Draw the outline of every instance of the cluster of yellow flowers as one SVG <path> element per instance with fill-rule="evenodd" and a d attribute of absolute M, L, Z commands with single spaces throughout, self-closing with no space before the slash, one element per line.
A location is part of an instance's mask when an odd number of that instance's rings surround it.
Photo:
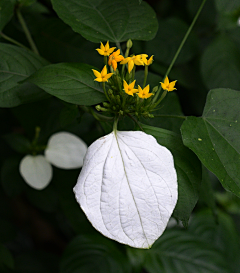
<path fill-rule="evenodd" d="M 107 42 L 105 46 L 101 43 L 100 48 L 96 49 L 100 55 L 109 56 L 108 61 L 108 65 L 112 67 L 113 71 L 117 71 L 117 63 L 120 62 L 120 64 L 128 64 L 128 71 L 130 74 L 135 65 L 144 66 L 148 66 L 152 64 L 153 60 L 153 55 L 148 59 L 148 54 L 143 54 L 135 55 L 128 57 L 124 58 L 120 53 L 120 49 L 114 52 L 116 47 L 109 47 L 109 42 Z M 137 93 L 138 96 L 143 99 L 146 99 L 153 95 L 152 93 L 149 93 L 149 85 L 148 85 L 142 89 L 138 84 L 138 89 L 134 89 L 136 80 L 129 84 L 123 79 L 123 90 L 129 95 L 133 96 L 134 93 Z M 95 81 L 102 82 L 108 82 L 108 79 L 115 73 L 108 73 L 106 64 L 100 73 L 93 69 L 93 72 L 96 77 Z M 174 88 L 176 81 L 170 83 L 167 76 L 162 84 L 161 81 L 161 85 L 164 90 L 171 91 L 175 90 L 177 88 Z"/>

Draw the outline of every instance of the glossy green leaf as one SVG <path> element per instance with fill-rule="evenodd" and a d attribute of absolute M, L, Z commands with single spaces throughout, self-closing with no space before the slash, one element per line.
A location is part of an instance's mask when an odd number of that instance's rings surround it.
<path fill-rule="evenodd" d="M 145 2 L 142 2 L 140 6 L 138 0 L 114 0 L 116 1 L 108 0 L 93 0 L 89 1 L 81 0 L 52 0 L 53 8 L 64 22 L 71 26 L 73 30 L 79 33 L 84 37 L 89 40 L 97 43 L 101 41 L 120 42 L 130 39 L 137 40 L 149 40 L 153 39 L 156 33 L 158 26 L 156 15 L 152 8 Z"/>
<path fill-rule="evenodd" d="M 2 30 L 9 21 L 13 15 L 14 11 L 14 7 L 16 2 L 16 0 L 1 0 L 0 5 L 0 31 Z"/>
<path fill-rule="evenodd" d="M 240 271 L 236 266 L 239 258 L 240 246 L 239 242 L 240 238 L 233 220 L 230 216 L 223 212 L 219 211 L 217 213 L 217 218 L 214 217 L 210 210 L 205 210 L 193 216 L 189 225 L 189 232 L 207 243 L 209 243 L 217 249 L 222 252 L 224 256 L 228 263 L 229 267 L 233 273 Z"/>
<path fill-rule="evenodd" d="M 154 55 L 154 61 L 159 62 L 169 65 L 171 62 L 183 38 L 189 27 L 185 22 L 175 17 L 159 21 L 159 28 L 156 36 L 152 42 L 146 44 L 146 50 L 149 54 Z M 190 34 L 190 35 L 186 43 L 182 49 L 180 54 L 175 63 L 176 64 L 182 64 L 187 62 L 192 59 L 197 52 L 198 47 L 197 44 L 197 38 L 194 34 Z"/>
<path fill-rule="evenodd" d="M 41 67 L 48 64 L 47 61 L 35 54 L 30 51 L 12 45 L 1 43 L 0 46 L 0 107 L 12 107 L 46 98 L 49 96 L 42 90 L 32 84 L 28 83 L 19 83 L 28 77 Z"/>
<path fill-rule="evenodd" d="M 61 261 L 60 266 L 60 273 L 83 273 L 87 272 L 104 273 L 131 273 L 131 266 L 125 255 L 118 249 L 116 243 L 113 242 L 100 235 L 82 235 L 74 238 L 66 248 Z"/>
<path fill-rule="evenodd" d="M 186 231 L 176 230 L 167 230 L 162 237 L 159 238 L 159 239 L 148 252 L 144 265 L 144 268 L 150 273 L 162 272 L 173 273 L 179 272 L 190 273 L 229 273 L 231 272 L 224 256 L 220 251 L 209 243 L 194 235 Z"/>
<path fill-rule="evenodd" d="M 216 88 L 227 88 L 238 89 L 240 85 L 240 53 L 239 49 L 235 44 L 229 37 L 225 36 L 220 36 L 210 43 L 203 53 L 201 61 L 201 71 L 203 78 L 204 82 L 209 89 Z"/>
<path fill-rule="evenodd" d="M 235 195 L 240 196 L 240 140 L 239 136 L 240 128 L 240 112 L 239 108 L 240 100 L 240 92 L 229 89 L 214 89 L 209 92 L 203 114 L 203 116 L 198 118 L 194 117 L 189 117 L 183 124 L 181 128 L 183 140 L 183 143 L 193 151 L 207 168 L 216 175 L 226 190 L 232 191 Z"/>
<path fill-rule="evenodd" d="M 145 132 L 152 135 L 157 139 L 158 143 L 164 146 L 169 149 L 172 153 L 174 158 L 174 162 L 177 173 L 178 183 L 178 201 L 173 214 L 175 217 L 187 224 L 187 222 L 194 207 L 198 199 L 198 191 L 200 186 L 201 180 L 201 165 L 199 161 L 195 155 L 187 148 L 183 144 L 180 135 L 173 132 L 167 130 L 154 127 L 148 126 L 141 124 Z"/>
<path fill-rule="evenodd" d="M 73 63 L 60 63 L 46 66 L 41 69 L 34 74 L 26 80 L 35 84 L 50 94 L 59 98 L 60 99 L 70 103 L 82 105 L 91 105 L 99 103 L 106 100 L 105 96 L 98 82 L 94 81 L 95 77 L 92 71 L 93 67 L 89 65 L 85 64 Z"/>

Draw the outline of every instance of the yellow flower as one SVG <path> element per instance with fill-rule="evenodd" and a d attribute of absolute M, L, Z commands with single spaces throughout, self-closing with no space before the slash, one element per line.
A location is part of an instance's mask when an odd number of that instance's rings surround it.
<path fill-rule="evenodd" d="M 128 85 L 126 81 L 124 80 L 123 84 L 124 86 L 124 90 L 128 95 L 132 95 L 138 91 L 138 89 L 134 89 L 135 84 L 136 80 L 135 80 L 130 84 Z"/>
<path fill-rule="evenodd" d="M 120 64 L 127 64 L 128 62 L 128 72 L 130 73 L 132 70 L 134 66 L 134 64 L 137 65 L 144 65 L 143 61 L 141 59 L 141 55 L 138 55 L 134 56 L 125 58 L 123 61 L 122 60 Z"/>
<path fill-rule="evenodd" d="M 148 66 L 152 64 L 153 60 L 153 55 L 147 60 L 147 64 Z"/>
<path fill-rule="evenodd" d="M 115 47 L 109 48 L 109 42 L 107 42 L 105 46 L 101 43 L 103 42 L 101 42 L 100 49 L 96 49 L 100 55 L 107 56 L 108 56 L 114 51 Z"/>
<path fill-rule="evenodd" d="M 120 49 L 116 50 L 118 51 L 112 53 L 109 57 L 108 63 L 109 67 L 111 65 L 113 68 L 115 72 L 117 68 L 117 62 L 119 62 L 123 60 L 125 58 L 121 55 L 120 54 Z"/>
<path fill-rule="evenodd" d="M 146 97 L 146 99 L 153 95 L 152 93 L 149 93 L 149 85 L 147 85 L 143 90 L 139 85 L 138 88 L 138 93 L 137 93 L 140 98 L 145 99 Z"/>
<path fill-rule="evenodd" d="M 164 83 L 160 82 L 163 89 L 168 91 L 172 91 L 176 89 L 175 87 L 174 89 L 175 83 L 178 81 L 175 81 L 169 82 L 169 80 L 167 76 L 164 81 Z"/>
<path fill-rule="evenodd" d="M 92 69 L 93 72 L 96 77 L 95 81 L 102 82 L 108 82 L 108 80 L 112 75 L 114 73 L 107 73 L 107 70 L 106 65 L 105 65 L 101 72 L 101 73 L 96 70 Z"/>
<path fill-rule="evenodd" d="M 144 65 L 147 65 L 147 59 L 148 55 L 146 54 L 141 54 L 136 56 L 140 56 L 140 60 L 142 61 Z"/>

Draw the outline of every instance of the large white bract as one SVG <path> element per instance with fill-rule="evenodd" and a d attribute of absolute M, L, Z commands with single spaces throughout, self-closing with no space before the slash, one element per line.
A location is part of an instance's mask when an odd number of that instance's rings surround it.
<path fill-rule="evenodd" d="M 137 131 L 132 131 L 126 132 L 120 131 L 116 131 L 97 140 L 89 147 L 85 158 L 83 167 L 74 190 L 77 200 L 93 226 L 104 235 L 121 243 L 138 248 L 149 248 L 154 242 L 164 231 L 175 206 L 177 201 L 177 178 L 172 155 L 168 149 L 158 144 L 155 138 L 143 132 Z"/>

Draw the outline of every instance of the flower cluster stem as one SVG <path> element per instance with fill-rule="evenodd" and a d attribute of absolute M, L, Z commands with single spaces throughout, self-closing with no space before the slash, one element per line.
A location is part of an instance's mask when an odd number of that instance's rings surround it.
<path fill-rule="evenodd" d="M 148 65 L 145 65 L 144 75 L 143 88 L 145 88 L 148 74 Z"/>
<path fill-rule="evenodd" d="M 105 86 L 105 82 L 102 82 L 102 86 L 104 91 L 104 93 L 109 102 L 110 102 L 110 99 L 107 93 Z"/>
<path fill-rule="evenodd" d="M 20 23 L 22 27 L 28 41 L 31 47 L 32 51 L 38 55 L 39 55 L 38 49 L 37 48 L 33 40 L 29 30 L 23 17 L 20 11 L 20 9 L 17 9 L 17 16 Z"/>

